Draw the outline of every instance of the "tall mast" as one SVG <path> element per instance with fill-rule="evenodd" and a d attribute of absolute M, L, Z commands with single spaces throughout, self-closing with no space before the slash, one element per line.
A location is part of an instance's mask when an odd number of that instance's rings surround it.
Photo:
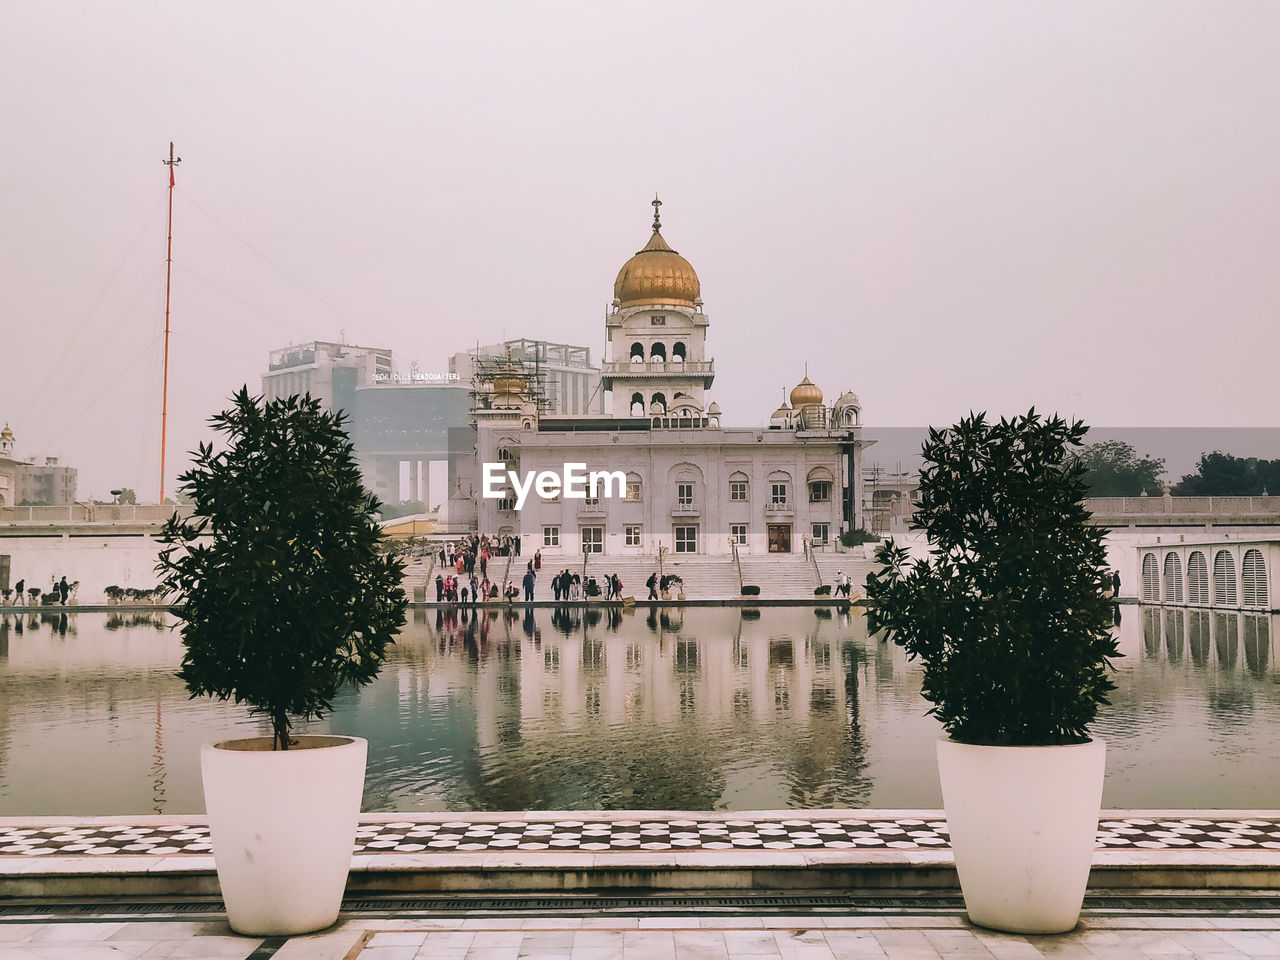
<path fill-rule="evenodd" d="M 161 161 L 170 167 L 168 214 L 168 232 L 166 266 L 165 321 L 164 342 L 164 362 L 162 404 L 162 424 L 159 497 L 159 501 L 162 506 L 165 498 L 165 471 L 167 424 L 167 387 L 170 325 L 170 300 L 171 282 L 173 190 L 175 184 L 174 169 L 182 160 L 174 157 L 174 143 L 170 142 L 169 160 Z"/>

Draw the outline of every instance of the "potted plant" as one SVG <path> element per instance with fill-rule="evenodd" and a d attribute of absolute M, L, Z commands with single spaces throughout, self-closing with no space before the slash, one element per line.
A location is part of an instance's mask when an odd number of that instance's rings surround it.
<path fill-rule="evenodd" d="M 951 429 L 929 431 L 913 528 L 926 530 L 930 557 L 910 562 L 907 551 L 888 540 L 875 554 L 882 569 L 867 576 L 868 625 L 923 663 L 922 693 L 945 731 L 937 746 L 941 785 L 957 870 L 970 919 L 979 925 L 1023 933 L 1061 933 L 1076 925 L 1095 849 L 1106 745 L 1086 732 L 1114 685 L 1107 674 L 1119 650 L 1113 632 L 1103 528 L 1090 526 L 1083 503 L 1085 467 L 1070 454 L 1088 430 L 1082 423 L 1038 416 L 1033 409 L 1025 416 L 993 423 L 972 414 Z"/>
<path fill-rule="evenodd" d="M 159 565 L 162 590 L 175 598 L 184 648 L 180 674 L 190 693 L 243 703 L 268 721 L 271 735 L 222 741 L 202 747 L 201 764 L 214 859 L 231 927 L 256 936 L 295 934 L 322 929 L 336 921 L 348 873 L 362 797 L 367 742 L 355 737 L 294 735 L 293 722 L 325 717 L 341 687 L 372 682 L 406 617 L 402 562 L 381 550 L 376 498 L 364 489 L 341 413 L 330 414 L 308 395 L 263 403 L 242 387 L 231 408 L 211 418 L 211 425 L 228 439 L 225 451 L 202 444 L 179 484 L 195 505 L 189 520 L 176 514 L 164 525 Z"/>
<path fill-rule="evenodd" d="M 117 585 L 110 585 L 104 588 L 104 593 L 107 599 L 108 605 L 113 606 L 119 604 L 124 592 L 122 588 Z"/>

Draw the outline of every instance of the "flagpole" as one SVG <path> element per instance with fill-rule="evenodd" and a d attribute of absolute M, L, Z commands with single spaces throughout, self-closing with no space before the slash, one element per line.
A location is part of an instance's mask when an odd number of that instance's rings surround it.
<path fill-rule="evenodd" d="M 174 143 L 170 142 L 169 160 L 163 161 L 170 168 L 168 212 L 168 232 L 166 266 L 164 351 L 162 408 L 162 424 L 159 497 L 160 504 L 164 505 L 167 422 L 167 388 L 170 326 L 170 303 L 171 281 L 173 190 L 175 185 L 174 168 L 182 159 L 174 157 Z"/>

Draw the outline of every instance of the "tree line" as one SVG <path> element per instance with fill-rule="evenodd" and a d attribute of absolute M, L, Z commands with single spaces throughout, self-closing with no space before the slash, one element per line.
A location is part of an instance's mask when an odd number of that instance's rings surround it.
<path fill-rule="evenodd" d="M 1164 493 L 1165 459 L 1139 454 L 1131 444 L 1121 441 L 1106 441 L 1084 446 L 1078 456 L 1088 469 L 1085 479 L 1092 497 L 1137 496 L 1158 496 Z M 1184 475 L 1168 489 L 1173 496 L 1239 496 L 1280 495 L 1280 459 L 1243 458 L 1218 451 L 1201 453 L 1195 473 Z"/>

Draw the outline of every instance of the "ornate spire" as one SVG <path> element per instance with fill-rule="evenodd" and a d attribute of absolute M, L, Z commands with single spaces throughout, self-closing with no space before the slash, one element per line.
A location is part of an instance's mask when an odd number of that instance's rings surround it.
<path fill-rule="evenodd" d="M 660 219 L 660 213 L 659 209 L 662 204 L 658 196 L 657 192 L 655 192 L 655 196 L 651 204 L 654 208 L 654 215 L 653 230 L 655 233 L 659 232 L 661 226 Z"/>

